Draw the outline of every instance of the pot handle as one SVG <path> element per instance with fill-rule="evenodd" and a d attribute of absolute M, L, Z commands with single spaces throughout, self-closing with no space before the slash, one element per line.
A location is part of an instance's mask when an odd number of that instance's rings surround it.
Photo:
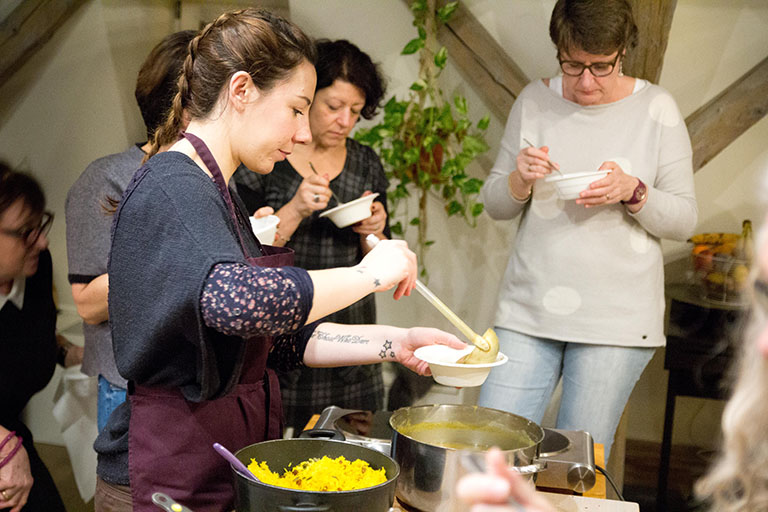
<path fill-rule="evenodd" d="M 304 438 L 319 439 L 317 438 L 334 440 L 345 441 L 345 436 L 340 432 L 336 430 L 332 429 L 311 429 L 302 431 L 299 435 L 299 438 Z"/>
<path fill-rule="evenodd" d="M 520 474 L 525 475 L 538 473 L 547 469 L 547 461 L 537 461 L 532 464 L 524 466 L 508 466 L 509 469 Z"/>
<path fill-rule="evenodd" d="M 282 512 L 309 512 L 314 511 L 321 512 L 326 511 L 326 512 L 331 510 L 330 505 L 301 504 L 295 505 L 278 505 L 278 509 Z"/>

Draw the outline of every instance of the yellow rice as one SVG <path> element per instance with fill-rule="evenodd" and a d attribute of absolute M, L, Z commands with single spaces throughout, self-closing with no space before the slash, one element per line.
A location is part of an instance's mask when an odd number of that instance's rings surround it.
<path fill-rule="evenodd" d="M 368 462 L 358 459 L 350 462 L 343 456 L 334 459 L 324 456 L 320 459 L 312 458 L 293 467 L 285 468 L 282 476 L 270 470 L 266 462 L 259 463 L 252 458 L 248 468 L 258 479 L 267 484 L 288 488 L 313 491 L 343 491 L 359 489 L 375 486 L 386 481 L 386 473 L 384 468 L 376 470 L 371 468 Z"/>

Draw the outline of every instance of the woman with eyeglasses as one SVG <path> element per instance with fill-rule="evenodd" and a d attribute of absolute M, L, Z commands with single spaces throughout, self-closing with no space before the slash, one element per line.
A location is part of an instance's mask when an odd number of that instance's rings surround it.
<path fill-rule="evenodd" d="M 607 458 L 619 419 L 635 384 L 657 348 L 663 345 L 664 284 L 661 239 L 686 240 L 698 222 L 692 170 L 692 150 L 685 124 L 672 96 L 659 86 L 624 74 L 621 67 L 626 55 L 636 45 L 637 29 L 628 0 L 558 0 L 551 15 L 550 30 L 562 75 L 532 82 L 522 91 L 511 109 L 497 159 L 481 193 L 487 211 L 494 219 L 520 221 L 501 290 L 495 322 L 503 353 L 516 354 L 509 364 L 494 369 L 480 393 L 479 405 L 507 410 L 540 423 L 558 382 L 562 379 L 563 389 L 556 428 L 587 430 L 597 442 L 604 444 Z M 575 200 L 559 200 L 554 184 L 545 178 L 558 176 L 555 169 L 564 175 L 602 170 L 611 172 L 589 184 Z"/>
<path fill-rule="evenodd" d="M 51 476 L 35 449 L 31 432 L 21 420 L 21 414 L 31 397 L 45 387 L 53 375 L 58 355 L 60 363 L 77 364 L 82 356 L 82 349 L 71 344 L 68 353 L 60 352 L 59 343 L 69 343 L 56 335 L 56 312 L 52 292 L 52 264 L 46 236 L 54 216 L 44 211 L 45 199 L 39 184 L 29 175 L 11 170 L 5 163 L 0 162 L 0 510 L 23 511 L 65 511 L 64 506 Z"/>

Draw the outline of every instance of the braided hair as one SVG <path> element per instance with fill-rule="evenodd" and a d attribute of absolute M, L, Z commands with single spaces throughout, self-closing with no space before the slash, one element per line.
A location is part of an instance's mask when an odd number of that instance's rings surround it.
<path fill-rule="evenodd" d="M 267 91 L 286 78 L 305 60 L 314 65 L 317 53 L 312 40 L 296 25 L 263 9 L 247 8 L 225 13 L 209 24 L 191 41 L 178 83 L 178 91 L 173 101 L 171 110 L 164 124 L 156 130 L 147 158 L 157 153 L 160 147 L 174 143 L 178 138 L 182 125 L 182 119 L 184 112 L 192 119 L 204 118 L 212 112 L 231 76 L 240 71 L 247 71 L 255 86 L 262 91 Z"/>

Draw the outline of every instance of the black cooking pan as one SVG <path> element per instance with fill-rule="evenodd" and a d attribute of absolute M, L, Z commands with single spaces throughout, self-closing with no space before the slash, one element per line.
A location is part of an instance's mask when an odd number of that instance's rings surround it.
<path fill-rule="evenodd" d="M 374 487 L 349 491 L 326 492 L 297 490 L 274 486 L 249 480 L 233 470 L 236 492 L 235 503 L 237 512 L 306 512 L 310 511 L 337 512 L 362 511 L 369 512 L 388 512 L 394 500 L 397 479 L 400 473 L 399 465 L 391 458 L 375 450 L 346 442 L 324 439 L 308 439 L 298 438 L 268 441 L 250 445 L 236 452 L 236 457 L 248 466 L 253 458 L 258 462 L 266 461 L 272 471 L 279 472 L 291 465 L 296 465 L 311 458 L 344 456 L 348 460 L 360 459 L 368 462 L 373 469 L 385 468 L 387 481 Z"/>

